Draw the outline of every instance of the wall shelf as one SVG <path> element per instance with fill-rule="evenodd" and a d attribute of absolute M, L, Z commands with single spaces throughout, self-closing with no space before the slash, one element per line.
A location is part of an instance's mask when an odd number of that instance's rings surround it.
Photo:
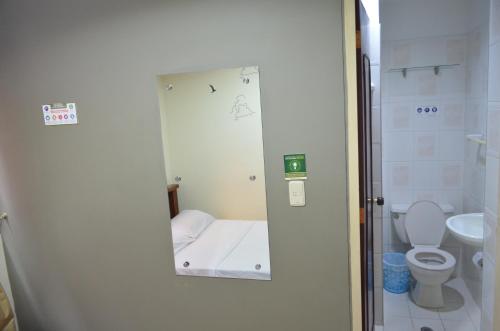
<path fill-rule="evenodd" d="M 485 145 L 486 143 L 486 141 L 483 135 L 481 134 L 470 134 L 466 135 L 467 140 L 471 141 L 472 142 L 476 143 L 480 145 Z"/>
<path fill-rule="evenodd" d="M 390 72 L 400 72 L 404 78 L 406 78 L 408 71 L 425 70 L 434 70 L 434 74 L 437 75 L 439 74 L 441 69 L 451 69 L 455 67 L 460 66 L 460 64 L 443 64 L 441 65 L 420 66 L 409 67 L 399 68 L 394 68 L 387 71 Z"/>

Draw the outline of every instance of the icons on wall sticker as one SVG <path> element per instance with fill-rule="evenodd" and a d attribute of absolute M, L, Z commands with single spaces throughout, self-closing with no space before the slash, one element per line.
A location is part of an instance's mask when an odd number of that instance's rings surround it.
<path fill-rule="evenodd" d="M 75 103 L 57 103 L 44 105 L 42 107 L 44 122 L 46 126 L 75 124 L 78 124 L 77 111 Z"/>

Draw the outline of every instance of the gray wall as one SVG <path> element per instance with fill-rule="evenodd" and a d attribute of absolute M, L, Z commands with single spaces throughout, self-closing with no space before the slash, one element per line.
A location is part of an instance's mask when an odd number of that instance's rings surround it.
<path fill-rule="evenodd" d="M 10 216 L 10 223 L 2 228 L 7 248 L 21 330 L 228 330 L 350 330 L 346 193 L 346 173 L 341 0 L 205 1 L 0 0 L 0 203 Z M 173 262 L 155 80 L 156 74 L 235 66 L 259 65 L 261 73 L 263 127 L 273 281 L 269 282 L 201 278 L 175 277 Z M 287 184 L 283 179 L 282 154 L 306 152 L 310 176 L 306 184 L 307 208 L 288 207 Z M 45 102 L 77 102 L 80 124 L 76 126 L 43 127 L 40 108 Z"/>

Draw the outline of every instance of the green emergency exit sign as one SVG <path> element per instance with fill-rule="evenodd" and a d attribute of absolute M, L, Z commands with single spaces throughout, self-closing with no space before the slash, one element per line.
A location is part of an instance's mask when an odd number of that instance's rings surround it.
<path fill-rule="evenodd" d="M 289 180 L 298 179 L 307 179 L 306 159 L 305 154 L 293 154 L 291 155 L 284 155 L 285 179 Z"/>

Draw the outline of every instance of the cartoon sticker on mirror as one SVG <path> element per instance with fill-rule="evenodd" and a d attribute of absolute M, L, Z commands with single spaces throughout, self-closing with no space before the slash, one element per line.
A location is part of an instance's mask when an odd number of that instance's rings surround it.
<path fill-rule="evenodd" d="M 254 114 L 255 112 L 250 108 L 249 108 L 245 95 L 238 95 L 236 98 L 232 108 L 231 113 L 234 117 L 234 120 L 237 120 L 241 118 L 250 116 Z"/>

